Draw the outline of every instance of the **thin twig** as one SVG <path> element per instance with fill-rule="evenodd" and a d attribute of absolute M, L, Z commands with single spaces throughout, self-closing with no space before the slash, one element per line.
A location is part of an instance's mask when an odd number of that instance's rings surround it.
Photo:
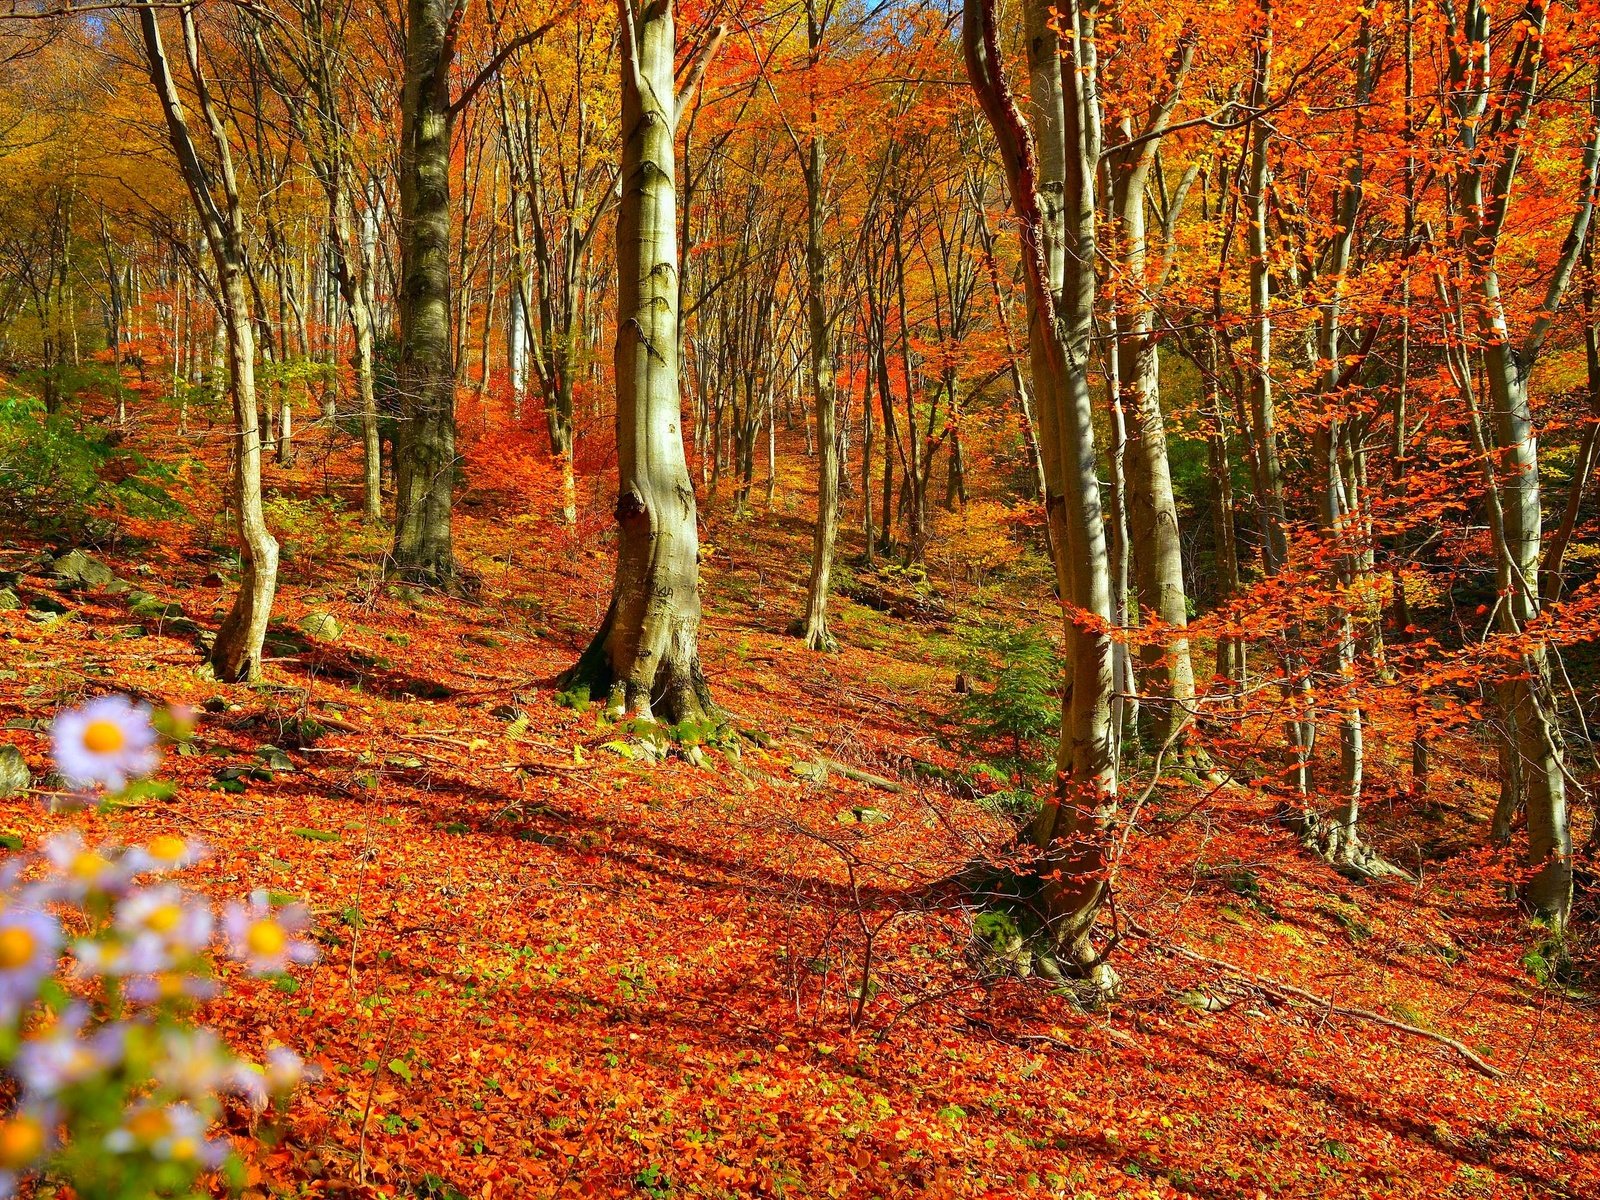
<path fill-rule="evenodd" d="M 1140 924 L 1129 921 L 1129 928 L 1139 935 L 1159 943 L 1168 950 L 1192 961 L 1217 968 L 1239 977 L 1261 990 L 1285 1000 L 1292 997 L 1312 1003 L 1330 1013 L 1363 1019 L 1443 1045 L 1453 1050 L 1484 1075 L 1497 1080 L 1506 1078 L 1506 1073 L 1488 1063 L 1458 1040 L 1443 1034 L 1391 1018 L 1368 1009 L 1337 1004 L 1332 999 L 1286 983 L 1263 976 L 1232 963 L 1202 955 L 1166 939 Z"/>

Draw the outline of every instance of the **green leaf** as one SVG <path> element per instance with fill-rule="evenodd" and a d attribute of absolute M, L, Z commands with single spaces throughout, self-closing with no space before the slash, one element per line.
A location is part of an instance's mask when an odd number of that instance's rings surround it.
<path fill-rule="evenodd" d="M 387 1065 L 389 1070 L 409 1083 L 413 1081 L 413 1072 L 409 1064 L 398 1058 L 393 1058 Z"/>
<path fill-rule="evenodd" d="M 153 779 L 137 780 L 128 785 L 121 794 L 121 799 L 128 801 L 151 800 L 170 800 L 176 795 L 176 786 L 172 781 Z"/>
<path fill-rule="evenodd" d="M 320 830 L 303 827 L 298 827 L 288 830 L 293 835 L 308 840 L 324 842 L 337 842 L 341 840 L 341 835 L 336 832 Z"/>

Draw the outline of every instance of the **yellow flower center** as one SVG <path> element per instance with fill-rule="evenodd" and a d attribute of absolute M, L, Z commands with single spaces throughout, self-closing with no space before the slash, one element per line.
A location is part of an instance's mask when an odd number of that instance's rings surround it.
<path fill-rule="evenodd" d="M 9 926 L 0 931 L 0 970 L 16 970 L 31 961 L 37 947 L 36 938 L 27 928 L 19 926 Z"/>
<path fill-rule="evenodd" d="M 121 727 L 114 722 L 107 720 L 98 720 L 86 724 L 83 733 L 83 747 L 93 754 L 111 754 L 123 749 L 126 743 L 126 737 Z"/>
<path fill-rule="evenodd" d="M 81 851 L 73 858 L 70 869 L 73 875 L 84 880 L 92 880 L 100 875 L 110 864 L 104 856 L 92 851 Z"/>
<path fill-rule="evenodd" d="M 252 954 L 265 958 L 274 958 L 283 953 L 287 945 L 288 937 L 286 932 L 280 924 L 270 919 L 264 919 L 254 923 L 249 930 L 246 939 L 248 947 Z"/>
<path fill-rule="evenodd" d="M 185 977 L 178 972 L 168 971 L 160 974 L 157 978 L 157 982 L 161 996 L 165 999 L 174 999 L 184 994 Z"/>
<path fill-rule="evenodd" d="M 146 927 L 153 932 L 163 934 L 168 933 L 175 929 L 181 920 L 182 912 L 178 905 L 169 903 L 160 906 L 152 910 L 147 916 L 145 920 Z"/>
<path fill-rule="evenodd" d="M 173 835 L 160 835 L 150 840 L 147 849 L 152 857 L 163 862 L 177 862 L 183 857 L 186 847 L 183 839 Z"/>
<path fill-rule="evenodd" d="M 142 1109 L 132 1115 L 126 1122 L 126 1128 L 138 1140 L 145 1143 L 150 1143 L 166 1135 L 170 1126 L 165 1110 L 151 1107 Z"/>
<path fill-rule="evenodd" d="M 8 1169 L 19 1169 L 32 1164 L 43 1152 L 45 1145 L 45 1129 L 38 1119 L 28 1115 L 20 1115 L 0 1124 L 0 1167 Z"/>
<path fill-rule="evenodd" d="M 198 1153 L 198 1146 L 192 1138 L 180 1138 L 173 1141 L 170 1148 L 170 1155 L 173 1160 L 179 1162 L 184 1162 L 194 1159 Z"/>

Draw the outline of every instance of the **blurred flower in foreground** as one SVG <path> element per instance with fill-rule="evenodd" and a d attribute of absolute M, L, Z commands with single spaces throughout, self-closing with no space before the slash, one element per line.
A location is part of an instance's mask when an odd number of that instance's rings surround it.
<path fill-rule="evenodd" d="M 247 904 L 230 903 L 223 918 L 223 930 L 231 956 L 246 963 L 254 974 L 269 974 L 284 971 L 291 963 L 308 964 L 316 961 L 319 953 L 313 944 L 293 936 L 309 925 L 309 915 L 302 905 L 292 904 L 274 913 L 266 892 L 259 889 L 252 893 Z"/>
<path fill-rule="evenodd" d="M 306 1076 L 307 1069 L 303 1059 L 293 1051 L 283 1046 L 275 1046 L 268 1052 L 264 1066 L 239 1060 L 235 1065 L 230 1081 L 233 1090 L 245 1099 L 255 1111 L 264 1111 L 272 1098 L 289 1096 Z"/>
<path fill-rule="evenodd" d="M 206 855 L 207 849 L 204 843 L 196 839 L 187 839 L 171 834 L 153 837 L 144 845 L 130 848 L 125 857 L 133 874 L 160 873 L 189 867 L 202 860 Z"/>
<path fill-rule="evenodd" d="M 52 727 L 53 753 L 57 768 L 71 787 L 87 788 L 99 785 L 114 793 L 123 790 L 131 779 L 149 774 L 158 762 L 157 733 L 152 722 L 150 709 L 118 694 L 93 699 L 81 707 L 60 712 Z"/>
<path fill-rule="evenodd" d="M 15 1111 L 0 1121 L 0 1197 L 14 1194 L 21 1172 L 38 1164 L 53 1144 L 51 1133 L 57 1121 L 54 1113 L 48 1108 L 25 1107 Z"/>
<path fill-rule="evenodd" d="M 228 1147 L 225 1141 L 207 1139 L 205 1135 L 210 1122 L 206 1116 L 190 1105 L 181 1102 L 164 1105 L 144 1104 L 130 1111 L 122 1125 L 106 1136 L 106 1148 L 118 1153 L 142 1150 L 159 1159 L 216 1167 L 227 1157 Z"/>
<path fill-rule="evenodd" d="M 59 926 L 49 913 L 14 905 L 0 910 L 0 1022 L 10 1023 L 15 1020 L 26 1004 L 36 995 L 39 984 L 54 971 L 59 957 L 61 938 Z"/>
<path fill-rule="evenodd" d="M 30 1097 L 49 1097 L 112 1066 L 121 1061 L 125 1028 L 117 1024 L 106 1025 L 84 1037 L 84 1029 L 90 1010 L 81 1003 L 74 1003 L 58 1017 L 48 1031 L 23 1043 L 12 1065 L 13 1071 Z"/>
<path fill-rule="evenodd" d="M 45 841 L 43 848 L 46 859 L 55 870 L 55 876 L 41 886 L 41 893 L 55 899 L 78 902 L 91 893 L 117 894 L 125 888 L 132 874 L 127 856 L 90 848 L 77 830 L 73 829 L 52 836 Z"/>
<path fill-rule="evenodd" d="M 209 907 L 175 885 L 165 884 L 133 892 L 119 903 L 116 912 L 116 925 L 135 941 L 154 940 L 174 954 L 198 954 L 209 941 L 213 930 L 213 915 Z"/>
<path fill-rule="evenodd" d="M 237 1096 L 258 1115 L 288 1096 L 305 1072 L 299 1057 L 281 1046 L 270 1051 L 264 1066 L 236 1056 L 215 1030 L 193 1024 L 194 1001 L 216 995 L 218 912 L 207 898 L 163 877 L 201 860 L 205 844 L 169 831 L 130 848 L 89 841 L 76 829 L 45 836 L 38 852 L 0 855 L 0 1200 L 43 1177 L 67 1195 L 108 1198 L 210 1194 L 204 1175 L 224 1166 L 232 1179 L 244 1168 L 229 1139 L 206 1136 L 224 1112 L 224 1097 Z M 157 737 L 179 739 L 192 732 L 192 714 L 150 710 L 114 695 L 62 714 L 52 727 L 57 766 L 75 789 L 122 792 L 157 764 Z M 300 904 L 275 911 L 264 891 L 227 908 L 227 948 L 259 974 L 274 973 L 317 958 L 316 947 L 299 935 L 311 922 Z M 270 1121 L 252 1125 L 254 1140 L 270 1143 L 277 1135 Z"/>

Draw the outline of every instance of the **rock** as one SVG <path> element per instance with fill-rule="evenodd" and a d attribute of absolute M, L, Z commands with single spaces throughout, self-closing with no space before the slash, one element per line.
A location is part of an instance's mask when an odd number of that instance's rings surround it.
<path fill-rule="evenodd" d="M 140 618 L 163 620 L 170 620 L 182 617 L 183 613 L 181 605 L 162 601 L 150 593 L 140 589 L 134 589 L 127 592 L 125 601 L 130 612 Z"/>
<path fill-rule="evenodd" d="M 15 746 L 8 743 L 0 744 L 0 798 L 8 797 L 28 788 L 32 782 L 31 773 L 19 749 Z"/>
<path fill-rule="evenodd" d="M 111 583 L 116 577 L 108 566 L 81 550 L 74 549 L 54 561 L 51 567 L 51 573 L 62 586 L 73 588 L 101 588 Z"/>
<path fill-rule="evenodd" d="M 296 627 L 307 637 L 316 642 L 335 644 L 339 642 L 342 632 L 336 619 L 332 614 L 322 611 L 315 611 L 304 616 L 296 623 Z"/>
<path fill-rule="evenodd" d="M 292 761 L 284 751 L 277 746 L 265 745 L 256 750 L 256 757 L 269 770 L 280 773 L 292 772 L 294 768 Z"/>
<path fill-rule="evenodd" d="M 15 590 L 9 587 L 0 588 L 0 611 L 20 611 L 23 607 L 22 603 Z"/>

